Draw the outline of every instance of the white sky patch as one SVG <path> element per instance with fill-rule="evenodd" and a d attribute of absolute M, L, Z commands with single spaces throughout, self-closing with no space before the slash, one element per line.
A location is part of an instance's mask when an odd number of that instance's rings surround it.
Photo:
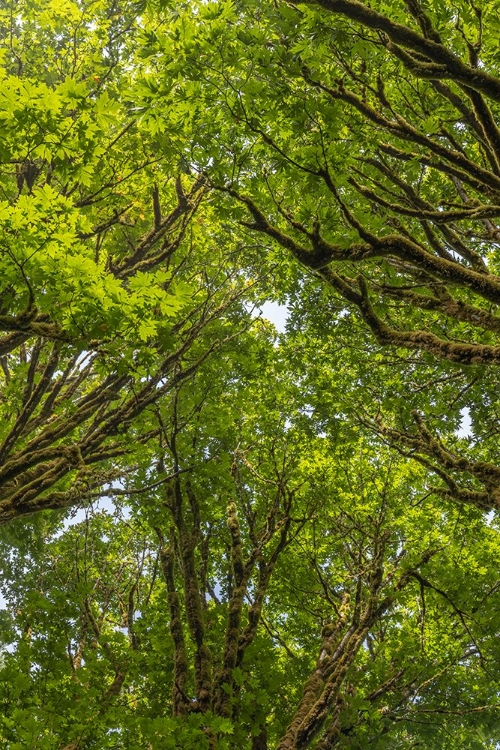
<path fill-rule="evenodd" d="M 458 437 L 463 437 L 467 438 L 472 436 L 472 423 L 470 415 L 470 410 L 466 407 L 461 410 L 461 421 L 460 426 L 456 433 Z"/>
<path fill-rule="evenodd" d="M 276 302 L 268 301 L 261 305 L 260 310 L 262 317 L 272 323 L 279 333 L 284 333 L 289 314 L 288 307 L 285 305 L 281 305 Z"/>
<path fill-rule="evenodd" d="M 493 510 L 492 510 L 487 513 L 487 514 L 485 518 L 486 525 L 491 526 L 492 526 L 494 522 L 496 517 L 497 511 Z"/>

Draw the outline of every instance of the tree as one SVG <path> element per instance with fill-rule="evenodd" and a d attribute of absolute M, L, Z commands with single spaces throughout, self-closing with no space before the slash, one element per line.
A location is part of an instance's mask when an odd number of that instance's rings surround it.
<path fill-rule="evenodd" d="M 487 509 L 498 509 L 499 467 L 495 447 L 487 441 L 497 433 L 496 375 L 486 369 L 498 365 L 499 298 L 497 204 L 499 177 L 498 92 L 500 88 L 496 47 L 496 3 L 431 7 L 415 2 L 367 5 L 359 2 L 320 2 L 277 4 L 263 8 L 256 4 L 201 4 L 195 14 L 166 15 L 165 29 L 149 42 L 157 69 L 167 70 L 173 80 L 182 69 L 184 78 L 164 95 L 170 111 L 191 101 L 191 129 L 186 154 L 194 168 L 209 175 L 212 185 L 233 200 L 233 214 L 250 233 L 285 249 L 343 300 L 343 307 L 356 312 L 381 345 L 416 351 L 414 362 L 441 362 L 440 372 L 452 377 L 458 365 L 466 371 L 459 406 L 469 409 L 483 456 L 458 452 L 435 432 L 434 414 L 417 413 L 402 424 L 391 414 L 368 414 L 366 420 L 391 443 L 415 456 L 441 478 L 439 493 Z M 482 408 L 485 394 L 490 411 Z"/>
<path fill-rule="evenodd" d="M 156 446 L 168 472 L 176 463 L 180 469 L 168 483 L 154 482 L 148 462 L 127 481 L 128 518 L 97 512 L 63 532 L 48 518 L 13 556 L 10 544 L 2 556 L 11 615 L 3 618 L 2 634 L 16 646 L 5 658 L 1 696 L 6 746 L 69 747 L 213 747 L 270 748 L 400 746 L 422 741 L 432 747 L 449 747 L 451 733 L 465 747 L 487 747 L 496 730 L 498 638 L 492 628 L 498 588 L 493 560 L 499 558 L 496 529 L 484 525 L 477 509 L 444 511 L 421 502 L 423 471 L 417 476 L 408 461 L 391 459 L 388 453 L 345 430 L 338 440 L 319 435 L 303 409 L 299 388 L 282 364 L 287 351 L 268 350 L 265 333 L 252 347 L 250 333 L 242 344 L 248 353 L 236 369 L 222 370 L 209 362 L 161 408 L 162 435 Z M 262 383 L 262 367 L 278 384 L 271 394 Z M 144 471 L 151 489 L 144 493 Z"/>
<path fill-rule="evenodd" d="M 137 444 L 145 444 L 158 428 L 144 413 L 175 384 L 191 376 L 199 363 L 224 341 L 225 336 L 214 329 L 214 321 L 243 294 L 245 283 L 214 250 L 217 229 L 214 223 L 211 243 L 204 234 L 205 251 L 197 251 L 202 217 L 192 222 L 207 191 L 202 180 L 181 175 L 171 160 L 156 157 L 154 137 L 138 123 L 129 99 L 126 61 L 130 51 L 128 38 L 135 23 L 133 4 L 122 19 L 113 3 L 102 2 L 89 9 L 71 4 L 45 10 L 30 3 L 3 10 L 4 35 L 9 47 L 1 85 L 3 178 L 1 214 L 2 250 L 0 377 L 4 391 L 1 415 L 0 522 L 41 509 L 67 506 L 130 471 L 135 459 L 127 460 Z M 43 43 L 56 62 L 44 77 L 40 48 Z M 203 277 L 196 276 L 200 263 L 207 265 Z M 182 242 L 189 228 L 190 241 Z"/>
<path fill-rule="evenodd" d="M 316 5 L 238 3 L 162 4 L 30 1 L 0 11 L 4 45 L 0 100 L 3 121 L 1 326 L 2 436 L 0 561 L 6 605 L 0 615 L 0 747 L 48 750 L 195 748 L 265 750 L 348 747 L 494 748 L 498 740 L 498 519 L 483 512 L 497 505 L 495 356 L 495 162 L 496 58 L 487 28 L 495 8 L 463 9 L 450 21 L 446 9 L 424 10 L 411 3 L 409 21 L 396 4 L 375 9 L 347 0 Z M 287 331 L 281 336 L 255 310 L 268 297 L 288 303 Z M 475 442 L 455 434 L 467 406 L 474 422 Z M 476 59 L 464 60 L 467 39 L 484 24 Z M 457 99 L 462 86 L 471 103 Z"/>

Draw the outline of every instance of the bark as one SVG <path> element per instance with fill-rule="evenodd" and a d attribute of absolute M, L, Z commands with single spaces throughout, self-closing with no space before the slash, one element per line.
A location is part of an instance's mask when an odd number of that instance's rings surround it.
<path fill-rule="evenodd" d="M 174 663 L 173 676 L 172 699 L 173 706 L 172 711 L 174 716 L 185 714 L 189 706 L 189 700 L 187 696 L 187 685 L 189 665 L 185 642 L 180 599 L 176 589 L 174 573 L 174 550 L 172 541 L 167 547 L 160 532 L 161 545 L 160 556 L 161 565 L 166 585 L 170 617 L 169 628 L 174 648 Z"/>

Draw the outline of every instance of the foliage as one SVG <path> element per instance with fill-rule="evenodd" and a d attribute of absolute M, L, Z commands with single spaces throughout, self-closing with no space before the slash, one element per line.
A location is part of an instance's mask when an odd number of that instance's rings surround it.
<path fill-rule="evenodd" d="M 469 409 L 478 442 L 497 434 L 496 375 L 488 370 L 498 365 L 498 229 L 496 225 L 499 171 L 498 102 L 500 90 L 495 30 L 498 5 L 492 1 L 472 10 L 468 2 L 451 8 L 413 2 L 369 7 L 356 2 L 279 3 L 263 9 L 258 3 L 201 3 L 195 11 L 166 11 L 162 30 L 149 45 L 155 68 L 143 77 L 162 75 L 176 84 L 155 90 L 155 102 L 165 102 L 164 117 L 176 117 L 189 106 L 187 161 L 208 176 L 235 220 L 255 236 L 263 236 L 290 253 L 329 288 L 344 309 L 354 310 L 381 345 L 416 351 L 412 359 L 426 370 L 428 363 L 440 362 L 438 377 L 458 378 L 463 384 L 449 408 Z M 436 492 L 485 509 L 498 509 L 499 467 L 492 455 L 456 452 L 448 430 L 438 433 L 433 415 L 417 407 L 411 421 L 402 423 L 389 412 L 365 415 L 375 431 L 434 470 L 441 480 Z M 328 324 L 336 324 L 338 305 Z M 144 106 L 153 99 L 144 93 Z"/>
<path fill-rule="evenodd" d="M 0 10 L 1 55 L 0 294 L 0 557 L 5 605 L 0 611 L 0 747 L 72 750 L 363 748 L 495 748 L 499 740 L 498 527 L 500 457 L 498 453 L 498 202 L 500 163 L 497 3 L 436 3 L 329 0 L 301 3 L 36 0 L 9 1 Z M 286 330 L 280 334 L 257 310 L 268 298 L 287 305 Z M 459 429 L 469 414 L 472 434 Z"/>
<path fill-rule="evenodd" d="M 209 208 L 203 219 L 198 210 L 206 191 L 203 181 L 180 175 L 176 166 L 155 156 L 155 139 L 136 122 L 129 99 L 130 76 L 126 77 L 127 32 L 134 19 L 132 6 L 124 29 L 114 6 L 100 3 L 91 11 L 71 4 L 75 34 L 58 31 L 58 8 L 34 14 L 31 3 L 4 12 L 12 59 L 19 60 L 16 73 L 2 76 L 1 104 L 4 127 L 1 221 L 2 242 L 1 327 L 4 335 L 0 342 L 2 377 L 5 395 L 2 405 L 0 517 L 3 521 L 34 510 L 64 506 L 127 472 L 127 458 L 136 443 L 146 442 L 155 428 L 147 416 L 138 419 L 173 383 L 191 375 L 199 362 L 226 339 L 220 330 L 201 335 L 246 289 L 239 269 L 216 250 L 218 227 L 214 219 L 210 238 L 203 233 L 204 248 L 195 254 L 204 221 L 209 221 Z M 40 79 L 39 45 L 47 37 L 57 40 L 54 65 L 47 80 Z M 111 39 L 113 54 L 106 52 L 105 38 Z M 206 266 L 204 276 L 197 274 L 200 262 Z M 189 227 L 189 241 L 180 246 Z"/>
<path fill-rule="evenodd" d="M 243 369 L 244 392 L 211 367 L 207 378 L 200 375 L 162 408 L 162 454 L 156 471 L 181 470 L 167 488 L 147 468 L 149 491 L 140 472 L 128 487 L 131 516 L 96 511 L 61 533 L 61 525 L 36 529 L 38 550 L 31 541 L 12 558 L 6 549 L 4 574 L 10 613 L 3 630 L 17 646 L 5 656 L 3 703 L 7 745 L 110 747 L 179 746 L 256 747 L 258 738 L 269 747 L 306 747 L 325 724 L 324 742 L 361 747 L 369 736 L 382 748 L 419 740 L 446 748 L 451 732 L 470 748 L 495 728 L 487 707 L 496 705 L 497 638 L 490 625 L 494 621 L 498 538 L 495 529 L 482 523 L 480 512 L 451 506 L 444 512 L 420 501 L 422 479 L 407 461 L 395 460 L 366 438 L 319 436 L 303 413 L 300 395 L 290 378 L 281 376 L 282 398 L 273 406 L 258 374 Z M 210 418 L 211 455 L 207 456 L 206 423 L 198 407 L 209 391 L 220 407 Z M 269 374 L 287 353 L 276 350 L 266 363 Z M 293 393 L 298 408 L 283 410 Z M 318 711 L 327 693 L 328 714 Z M 433 717 L 444 718 L 437 735 Z"/>

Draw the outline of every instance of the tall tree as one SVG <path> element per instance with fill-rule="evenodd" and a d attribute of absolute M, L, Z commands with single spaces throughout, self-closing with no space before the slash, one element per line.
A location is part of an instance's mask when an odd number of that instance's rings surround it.
<path fill-rule="evenodd" d="M 498 520 L 484 511 L 498 506 L 496 291 L 497 58 L 492 39 L 495 6 L 443 8 L 334 0 L 322 3 L 136 3 L 29 0 L 0 8 L 2 40 L 0 110 L 3 126 L 0 219 L 1 434 L 0 513 L 0 556 L 5 604 L 0 616 L 0 747 L 47 750 L 203 748 L 259 750 L 411 747 L 493 749 L 498 741 Z M 254 314 L 265 293 L 289 305 L 285 336 Z M 456 435 L 468 407 L 476 440 Z"/>
<path fill-rule="evenodd" d="M 157 412 L 163 429 L 156 443 L 157 469 L 148 458 L 117 494 L 128 502 L 127 518 L 96 511 L 65 531 L 46 515 L 34 519 L 34 537 L 23 541 L 17 553 L 2 547 L 2 562 L 10 611 L 1 622 L 2 640 L 11 642 L 1 674 L 2 732 L 9 745 L 69 748 L 211 748 L 403 747 L 419 742 L 438 748 L 450 747 L 450 735 L 459 738 L 461 746 L 487 748 L 496 731 L 498 642 L 493 624 L 497 595 L 498 534 L 483 524 L 478 510 L 451 508 L 445 512 L 422 501 L 424 474 L 344 426 L 336 437 L 321 435 L 308 414 L 293 374 L 284 368 L 286 352 L 268 347 L 268 334 L 247 334 L 240 344 L 246 355 L 235 368 L 236 351 L 227 352 L 231 370 L 207 361 L 191 383 L 182 385 Z M 262 383 L 262 373 L 277 383 L 271 392 Z M 167 483 L 160 480 L 177 466 L 177 472 Z"/>
<path fill-rule="evenodd" d="M 498 192 L 500 188 L 498 110 L 497 3 L 429 6 L 416 2 L 367 5 L 357 2 L 323 2 L 268 4 L 209 3 L 176 15 L 165 12 L 165 28 L 149 41 L 156 61 L 143 80 L 173 80 L 183 72 L 175 86 L 156 90 L 176 118 L 190 101 L 186 155 L 194 168 L 206 173 L 241 225 L 267 246 L 268 241 L 286 250 L 332 290 L 344 309 L 355 310 L 379 343 L 415 352 L 412 362 L 438 362 L 440 376 L 452 377 L 459 365 L 466 372 L 457 398 L 462 409 L 469 408 L 483 455 L 461 454 L 439 437 L 432 414 L 416 412 L 411 422 L 373 412 L 368 420 L 385 438 L 430 467 L 441 478 L 440 494 L 487 509 L 498 509 L 500 469 L 491 435 L 497 435 L 496 368 L 499 358 Z M 490 408 L 487 414 L 483 406 L 485 393 Z"/>
<path fill-rule="evenodd" d="M 211 324 L 244 292 L 245 282 L 226 253 L 214 250 L 218 228 L 212 221 L 211 240 L 205 232 L 200 246 L 201 217 L 193 222 L 207 191 L 203 180 L 179 174 L 178 164 L 157 153 L 154 134 L 139 123 L 129 98 L 131 35 L 136 23 L 136 5 L 125 5 L 119 14 L 114 2 L 100 2 L 89 8 L 83 4 L 12 4 L 1 12 L 5 45 L 0 97 L 2 132 L 0 325 L 0 381 L 3 391 L 0 409 L 0 523 L 40 509 L 68 506 L 99 485 L 118 479 L 134 465 L 134 459 L 126 460 L 137 444 L 145 444 L 157 428 L 142 414 L 176 383 L 191 376 L 198 364 L 225 339 Z M 40 53 L 43 46 L 52 62 L 48 70 Z"/>

